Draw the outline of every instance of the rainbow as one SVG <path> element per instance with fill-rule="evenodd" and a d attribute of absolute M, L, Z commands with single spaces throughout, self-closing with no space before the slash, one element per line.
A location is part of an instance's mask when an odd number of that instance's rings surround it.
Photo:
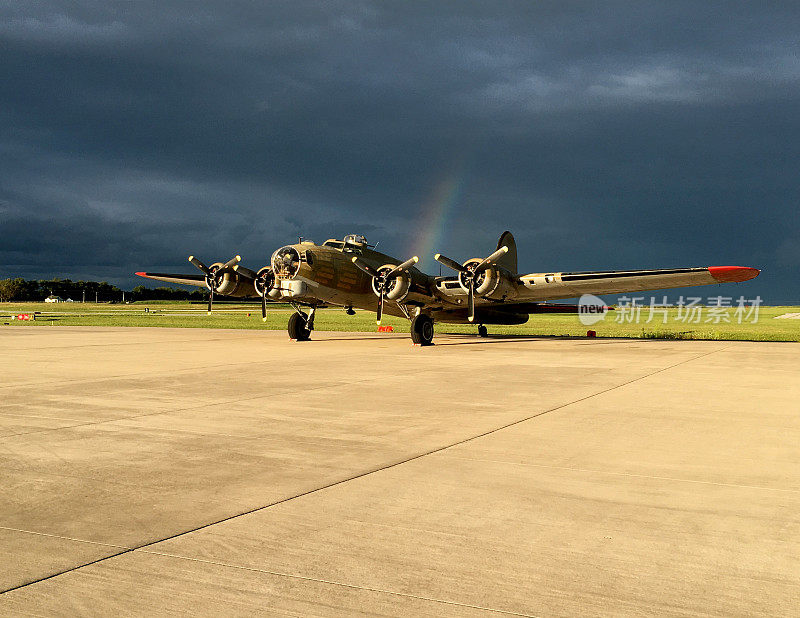
<path fill-rule="evenodd" d="M 420 257 L 420 265 L 424 263 L 433 263 L 433 253 L 444 250 L 443 243 L 449 224 L 450 216 L 455 206 L 463 193 L 466 182 L 466 167 L 463 163 L 455 167 L 442 179 L 435 184 L 428 198 L 421 204 L 418 230 L 421 230 L 412 246 L 412 254 Z"/>

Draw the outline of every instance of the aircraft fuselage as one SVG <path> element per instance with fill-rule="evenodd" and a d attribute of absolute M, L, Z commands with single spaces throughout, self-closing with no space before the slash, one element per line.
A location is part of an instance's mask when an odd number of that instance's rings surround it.
<path fill-rule="evenodd" d="M 372 278 L 356 266 L 352 261 L 355 256 L 376 270 L 397 264 L 397 259 L 376 251 L 369 246 L 345 245 L 341 246 L 317 245 L 313 242 L 306 241 L 279 248 L 273 255 L 271 261 L 276 280 L 274 297 L 301 303 L 322 303 L 375 311 L 376 295 L 373 289 Z M 407 292 L 397 299 L 413 306 L 415 297 L 421 306 L 424 299 L 431 300 L 431 278 L 412 266 L 407 271 L 411 281 Z M 398 316 L 405 316 L 397 306 L 387 304 L 385 312 Z"/>

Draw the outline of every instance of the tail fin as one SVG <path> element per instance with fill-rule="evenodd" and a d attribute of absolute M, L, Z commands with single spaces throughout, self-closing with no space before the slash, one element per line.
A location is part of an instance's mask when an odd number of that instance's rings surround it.
<path fill-rule="evenodd" d="M 496 261 L 498 265 L 506 269 L 512 273 L 517 275 L 517 251 L 515 239 L 510 231 L 506 231 L 500 236 L 497 247 L 499 250 L 502 246 L 506 246 L 508 249 L 507 253 Z"/>

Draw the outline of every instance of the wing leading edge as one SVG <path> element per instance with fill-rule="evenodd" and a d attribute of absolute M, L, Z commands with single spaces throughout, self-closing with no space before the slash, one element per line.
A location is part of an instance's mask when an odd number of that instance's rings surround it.
<path fill-rule="evenodd" d="M 696 286 L 722 283 L 747 281 L 759 275 L 760 269 L 737 266 L 711 266 L 687 268 L 646 270 L 551 273 L 537 273 L 520 276 L 519 280 L 527 289 L 524 296 L 537 300 L 543 300 L 576 297 L 586 294 L 602 295 Z"/>
<path fill-rule="evenodd" d="M 207 288 L 205 275 L 199 274 L 177 274 L 159 273 L 137 272 L 135 274 L 139 276 L 165 282 L 181 284 Z"/>

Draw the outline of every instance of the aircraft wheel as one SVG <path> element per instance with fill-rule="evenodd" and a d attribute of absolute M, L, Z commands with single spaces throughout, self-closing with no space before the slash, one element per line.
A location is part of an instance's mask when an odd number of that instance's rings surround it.
<path fill-rule="evenodd" d="M 288 333 L 290 338 L 299 341 L 305 341 L 309 339 L 310 335 L 310 331 L 307 326 L 307 314 L 296 312 L 290 316 L 288 323 Z"/>
<path fill-rule="evenodd" d="M 483 338 L 488 337 L 488 330 L 485 325 L 479 325 L 478 330 L 478 335 Z"/>
<path fill-rule="evenodd" d="M 424 314 L 421 314 L 413 318 L 411 325 L 411 336 L 414 343 L 425 346 L 432 345 L 432 341 L 434 334 L 434 323 L 432 318 Z"/>

